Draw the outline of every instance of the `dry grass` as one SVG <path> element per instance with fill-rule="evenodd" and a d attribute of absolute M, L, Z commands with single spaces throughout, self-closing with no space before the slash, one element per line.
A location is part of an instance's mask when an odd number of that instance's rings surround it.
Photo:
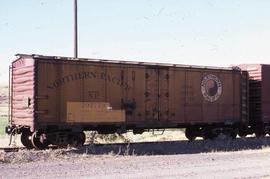
<path fill-rule="evenodd" d="M 7 125 L 8 121 L 7 122 L 8 112 L 8 86 L 6 86 L 0 85 L 0 137 L 4 137 L 3 136 L 5 133 L 5 126 Z"/>
<path fill-rule="evenodd" d="M 161 133 L 152 132 L 144 132 L 143 134 L 139 134 L 135 135 L 131 132 L 128 132 L 124 134 L 119 135 L 117 134 L 106 134 L 108 135 L 102 134 L 98 134 L 94 132 L 86 132 L 87 139 L 86 143 L 104 144 L 123 143 L 127 143 L 132 142 L 130 143 L 145 142 L 151 142 L 166 141 L 185 140 L 187 140 L 186 139 L 182 130 L 176 129 L 174 130 L 165 130 L 165 131 L 161 136 Z"/>

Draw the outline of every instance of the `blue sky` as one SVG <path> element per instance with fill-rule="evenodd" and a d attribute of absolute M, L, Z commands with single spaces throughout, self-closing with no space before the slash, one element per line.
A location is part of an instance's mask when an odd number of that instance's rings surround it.
<path fill-rule="evenodd" d="M 144 61 L 199 65 L 224 66 L 240 63 L 270 63 L 270 0 L 264 0 L 191 0 L 78 0 L 79 42 L 79 57 Z M 15 1 L 1 0 L 0 5 L 0 82 L 8 82 L 8 67 L 16 53 L 22 53 L 67 56 L 73 56 L 73 0 L 19 0 Z"/>

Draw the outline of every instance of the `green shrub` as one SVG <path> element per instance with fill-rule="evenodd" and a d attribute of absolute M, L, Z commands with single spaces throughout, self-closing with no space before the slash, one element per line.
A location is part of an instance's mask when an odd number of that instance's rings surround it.
<path fill-rule="evenodd" d="M 0 117 L 0 136 L 3 136 L 5 133 L 5 127 L 7 126 L 8 122 L 7 118 L 5 117 Z"/>

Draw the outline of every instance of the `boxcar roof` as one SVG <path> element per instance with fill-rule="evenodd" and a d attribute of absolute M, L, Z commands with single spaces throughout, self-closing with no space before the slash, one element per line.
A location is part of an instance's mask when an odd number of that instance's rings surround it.
<path fill-rule="evenodd" d="M 70 60 L 75 61 L 81 61 L 100 62 L 104 63 L 123 64 L 137 65 L 152 66 L 175 67 L 192 68 L 207 69 L 226 70 L 233 70 L 240 71 L 241 69 L 237 67 L 233 66 L 234 67 L 224 67 L 204 66 L 191 65 L 177 64 L 166 63 L 146 62 L 133 61 L 113 60 L 103 59 L 83 58 L 66 57 L 60 56 L 50 56 L 35 54 L 16 54 L 15 56 L 19 57 L 18 58 L 18 59 L 23 58 L 43 59 L 50 60 L 59 60 L 66 61 Z"/>

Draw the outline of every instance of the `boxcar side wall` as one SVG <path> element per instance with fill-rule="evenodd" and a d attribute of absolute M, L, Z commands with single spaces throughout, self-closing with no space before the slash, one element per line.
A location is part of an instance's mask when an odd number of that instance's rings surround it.
<path fill-rule="evenodd" d="M 93 125 L 93 126 L 103 124 L 109 125 L 120 124 L 125 124 L 131 128 L 136 127 L 154 128 L 157 127 L 172 127 L 183 126 L 191 124 L 214 123 L 224 123 L 231 124 L 241 122 L 241 71 L 236 71 L 212 69 L 181 68 L 169 66 L 155 66 L 124 64 L 118 64 L 97 62 L 53 60 L 38 59 L 37 90 L 37 94 L 38 98 L 37 103 L 37 120 L 40 126 L 57 124 L 58 125 L 70 125 L 74 124 Z"/>
<path fill-rule="evenodd" d="M 38 115 L 38 122 L 46 124 L 60 124 L 89 123 L 93 124 L 98 123 L 123 123 L 123 111 L 121 109 L 122 100 L 128 93 L 130 87 L 123 83 L 121 83 L 121 78 L 123 78 L 123 70 L 117 68 L 111 65 L 109 73 L 107 67 L 103 65 L 76 63 L 67 63 L 44 61 L 39 61 L 38 66 L 39 72 L 38 79 L 38 89 L 37 89 L 39 96 L 44 96 L 37 102 L 39 110 L 45 112 Z M 114 119 L 109 120 L 105 118 L 110 118 L 110 115 L 116 115 Z M 91 116 L 87 119 L 87 115 Z M 101 120 L 96 120 L 97 118 Z"/>
<path fill-rule="evenodd" d="M 239 85 L 240 79 L 240 75 L 231 71 L 220 71 L 214 70 L 182 69 L 176 69 L 176 76 L 182 76 L 183 79 L 179 82 L 177 77 L 175 84 L 180 90 L 178 94 L 179 96 L 176 101 L 177 103 L 175 106 L 179 107 L 176 110 L 178 114 L 176 119 L 183 119 L 185 123 L 228 123 L 228 124 L 240 121 L 240 101 L 239 94 L 240 90 Z M 212 93 L 211 88 L 208 87 L 212 85 Z M 214 81 L 216 82 L 214 85 Z"/>

